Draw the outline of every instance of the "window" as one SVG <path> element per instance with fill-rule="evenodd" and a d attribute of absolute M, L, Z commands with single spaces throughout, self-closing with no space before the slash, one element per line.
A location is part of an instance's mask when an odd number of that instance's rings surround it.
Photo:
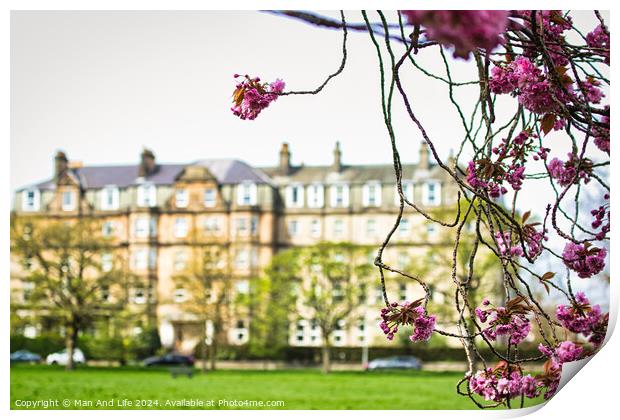
<path fill-rule="evenodd" d="M 304 320 L 299 320 L 297 323 L 296 328 L 296 332 L 295 337 L 296 335 L 296 341 L 301 344 L 304 340 L 305 332 L 306 321 Z"/>
<path fill-rule="evenodd" d="M 405 283 L 401 283 L 399 286 L 399 297 L 400 301 L 406 301 L 407 299 L 407 286 Z"/>
<path fill-rule="evenodd" d="M 32 293 L 34 289 L 34 283 L 32 282 L 27 282 L 27 281 L 22 283 L 22 288 L 23 300 L 25 301 L 29 301 L 32 296 Z"/>
<path fill-rule="evenodd" d="M 100 289 L 100 295 L 101 299 L 105 302 L 107 302 L 109 301 L 111 296 L 110 294 L 109 287 L 105 286 L 102 286 Z"/>
<path fill-rule="evenodd" d="M 403 195 L 409 202 L 413 202 L 414 200 L 414 184 L 410 181 L 402 181 L 402 187 Z M 398 188 L 396 188 L 395 193 L 395 205 L 398 206 L 400 205 L 400 196 L 398 192 Z"/>
<path fill-rule="evenodd" d="M 336 184 L 331 187 L 331 207 L 349 207 L 349 189 L 348 185 L 344 184 Z"/>
<path fill-rule="evenodd" d="M 134 233 L 137 238 L 144 238 L 151 237 L 156 235 L 156 225 L 157 221 L 153 218 L 142 217 L 135 219 L 134 226 Z"/>
<path fill-rule="evenodd" d="M 112 270 L 113 266 L 113 255 L 110 253 L 103 253 L 101 259 L 101 268 L 103 272 L 109 272 Z"/>
<path fill-rule="evenodd" d="M 377 231 L 376 226 L 376 220 L 374 219 L 369 219 L 368 218 L 366 227 L 367 235 L 375 235 Z"/>
<path fill-rule="evenodd" d="M 366 207 L 377 207 L 381 205 L 381 184 L 377 181 L 373 181 L 367 183 L 363 188 L 363 205 Z"/>
<path fill-rule="evenodd" d="M 149 249 L 148 258 L 148 265 L 149 269 L 153 269 L 156 268 L 157 258 L 157 251 L 155 248 L 151 248 Z"/>
<path fill-rule="evenodd" d="M 108 237 L 113 236 L 115 229 L 115 223 L 112 221 L 107 221 L 103 223 L 102 228 L 102 234 L 104 237 Z"/>
<path fill-rule="evenodd" d="M 398 255 L 398 266 L 401 268 L 406 268 L 409 262 L 409 257 L 407 253 L 408 252 L 401 251 Z"/>
<path fill-rule="evenodd" d="M 176 238 L 183 238 L 187 236 L 188 230 L 188 222 L 187 218 L 183 217 L 179 217 L 175 219 L 174 230 L 174 234 Z"/>
<path fill-rule="evenodd" d="M 247 235 L 248 232 L 247 219 L 246 217 L 237 217 L 235 221 L 235 228 L 236 234 L 241 235 Z"/>
<path fill-rule="evenodd" d="M 177 271 L 182 271 L 186 269 L 187 265 L 187 253 L 184 251 L 179 251 L 175 253 L 174 260 L 174 270 Z"/>
<path fill-rule="evenodd" d="M 236 282 L 235 287 L 238 294 L 248 294 L 249 292 L 249 281 L 247 280 L 241 280 Z"/>
<path fill-rule="evenodd" d="M 311 223 L 311 233 L 312 237 L 317 238 L 321 237 L 321 221 L 318 219 L 313 219 Z"/>
<path fill-rule="evenodd" d="M 133 290 L 133 302 L 137 304 L 142 304 L 146 303 L 146 293 L 144 289 L 140 288 Z"/>
<path fill-rule="evenodd" d="M 205 233 L 210 234 L 214 234 L 219 233 L 220 229 L 219 219 L 216 217 L 209 217 L 204 220 L 204 225 L 203 225 Z"/>
<path fill-rule="evenodd" d="M 342 236 L 344 232 L 344 223 L 342 219 L 336 219 L 334 222 L 334 235 L 337 236 Z"/>
<path fill-rule="evenodd" d="M 303 191 L 304 192 L 303 186 L 299 184 L 294 184 L 296 185 L 291 185 L 286 188 L 286 207 L 303 207 L 304 197 Z"/>
<path fill-rule="evenodd" d="M 436 226 L 435 224 L 431 222 L 432 223 L 428 223 L 426 227 L 428 237 L 430 238 L 434 238 L 436 236 L 437 230 Z"/>
<path fill-rule="evenodd" d="M 237 205 L 256 205 L 257 201 L 257 184 L 247 181 L 246 181 L 238 185 L 237 190 Z"/>
<path fill-rule="evenodd" d="M 290 236 L 296 236 L 298 233 L 298 221 L 296 220 L 290 220 L 288 223 L 288 231 Z"/>
<path fill-rule="evenodd" d="M 24 211 L 35 211 L 39 210 L 40 202 L 40 195 L 39 190 L 35 189 L 29 189 L 22 192 L 22 206 Z"/>
<path fill-rule="evenodd" d="M 186 301 L 187 299 L 187 291 L 183 288 L 178 288 L 174 290 L 173 299 L 176 304 L 177 303 L 182 303 Z"/>
<path fill-rule="evenodd" d="M 102 189 L 101 198 L 101 208 L 104 210 L 115 210 L 119 208 L 119 197 L 120 193 L 118 188 L 114 186 L 107 186 Z"/>
<path fill-rule="evenodd" d="M 437 182 L 428 182 L 424 185 L 422 201 L 424 205 L 437 205 L 441 204 L 441 184 Z"/>
<path fill-rule="evenodd" d="M 313 184 L 307 187 L 307 191 L 308 197 L 307 196 L 308 207 L 315 208 L 322 208 L 324 205 L 324 188 L 322 184 Z"/>
<path fill-rule="evenodd" d="M 250 220 L 250 229 L 251 235 L 256 235 L 258 232 L 258 225 L 259 220 L 258 216 L 254 215 L 253 215 Z"/>
<path fill-rule="evenodd" d="M 216 203 L 216 190 L 213 188 L 206 188 L 204 192 L 204 206 L 207 207 L 215 207 Z"/>
<path fill-rule="evenodd" d="M 75 193 L 72 191 L 63 191 L 62 194 L 62 210 L 67 211 L 69 211 L 74 210 L 75 206 Z"/>
<path fill-rule="evenodd" d="M 147 249 L 136 249 L 138 250 L 134 250 L 133 255 L 132 261 L 133 269 L 139 270 L 143 270 L 147 268 L 148 266 L 148 256 Z"/>
<path fill-rule="evenodd" d="M 340 284 L 336 283 L 333 287 L 332 292 L 332 298 L 333 302 L 342 302 L 344 299 L 344 295 L 343 290 Z"/>
<path fill-rule="evenodd" d="M 237 251 L 235 257 L 234 264 L 236 268 L 248 268 L 249 264 L 249 254 L 248 250 L 244 249 L 242 249 Z"/>
<path fill-rule="evenodd" d="M 409 219 L 403 217 L 400 221 L 398 231 L 401 236 L 405 236 L 409 235 L 410 226 L 409 225 Z"/>
<path fill-rule="evenodd" d="M 138 186 L 137 193 L 137 202 L 138 206 L 143 207 L 152 207 L 156 206 L 156 187 L 151 184 L 145 184 Z"/>
<path fill-rule="evenodd" d="M 187 189 L 177 189 L 175 195 L 175 201 L 176 207 L 181 208 L 185 208 L 188 206 L 189 200 L 189 195 Z"/>

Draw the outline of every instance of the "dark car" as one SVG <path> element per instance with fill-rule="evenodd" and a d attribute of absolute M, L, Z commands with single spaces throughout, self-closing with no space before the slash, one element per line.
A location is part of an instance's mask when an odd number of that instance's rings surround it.
<path fill-rule="evenodd" d="M 27 350 L 19 350 L 10 354 L 10 363 L 19 362 L 37 363 L 42 360 L 41 356 Z"/>
<path fill-rule="evenodd" d="M 194 361 L 193 357 L 172 353 L 170 353 L 162 356 L 153 356 L 148 358 L 143 361 L 144 365 L 148 367 L 157 366 L 194 366 Z"/>
<path fill-rule="evenodd" d="M 407 369 L 418 370 L 422 368 L 422 363 L 420 359 L 413 356 L 396 356 L 392 357 L 372 360 L 367 366 L 367 370 L 395 369 Z"/>

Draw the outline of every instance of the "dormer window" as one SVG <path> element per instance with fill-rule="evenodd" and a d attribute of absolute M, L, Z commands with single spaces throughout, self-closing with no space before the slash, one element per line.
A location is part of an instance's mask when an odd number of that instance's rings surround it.
<path fill-rule="evenodd" d="M 422 201 L 424 205 L 428 205 L 432 206 L 441 204 L 441 183 L 434 181 L 428 182 L 424 184 Z"/>
<path fill-rule="evenodd" d="M 63 191 L 62 194 L 62 200 L 61 207 L 63 211 L 71 211 L 75 209 L 75 193 L 72 191 Z"/>
<path fill-rule="evenodd" d="M 302 207 L 304 202 L 304 193 L 303 186 L 299 184 L 295 184 L 293 185 L 289 185 L 286 189 L 286 207 Z"/>
<path fill-rule="evenodd" d="M 307 187 L 307 195 L 308 195 L 307 199 L 308 207 L 315 208 L 322 208 L 324 205 L 324 188 L 322 184 L 313 184 Z"/>
<path fill-rule="evenodd" d="M 366 207 L 379 207 L 381 204 L 381 184 L 377 181 L 372 181 L 363 186 L 363 205 Z"/>
<path fill-rule="evenodd" d="M 215 207 L 216 203 L 216 192 L 215 188 L 206 188 L 204 192 L 204 203 L 205 207 Z"/>
<path fill-rule="evenodd" d="M 156 187 L 151 184 L 143 184 L 138 187 L 137 192 L 137 202 L 138 206 L 143 207 L 152 207 L 156 206 Z"/>
<path fill-rule="evenodd" d="M 237 190 L 237 204 L 245 206 L 250 205 L 256 205 L 257 199 L 257 185 L 250 181 L 246 181 L 238 185 Z"/>
<path fill-rule="evenodd" d="M 331 187 L 331 207 L 349 207 L 349 186 L 346 184 L 336 184 Z"/>
<path fill-rule="evenodd" d="M 29 189 L 23 191 L 22 196 L 22 207 L 24 211 L 38 211 L 40 206 L 40 194 L 38 189 Z"/>
<path fill-rule="evenodd" d="M 119 208 L 119 197 L 120 193 L 118 188 L 114 186 L 107 186 L 102 189 L 101 200 L 101 206 L 102 210 L 115 210 Z"/>
<path fill-rule="evenodd" d="M 185 208 L 188 206 L 189 200 L 189 195 L 187 189 L 182 188 L 184 189 L 177 189 L 175 195 L 175 204 L 177 208 Z"/>

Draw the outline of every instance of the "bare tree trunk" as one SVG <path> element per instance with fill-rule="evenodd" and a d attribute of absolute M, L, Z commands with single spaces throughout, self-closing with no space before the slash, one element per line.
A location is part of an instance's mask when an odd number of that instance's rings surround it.
<path fill-rule="evenodd" d="M 78 333 L 78 328 L 74 321 L 69 326 L 67 333 L 66 340 L 67 359 L 66 370 L 74 370 L 74 359 L 73 361 L 75 347 L 77 339 Z"/>
<path fill-rule="evenodd" d="M 217 346 L 217 342 L 216 335 L 214 332 L 214 334 L 210 348 L 210 368 L 213 372 L 214 371 L 216 370 L 216 366 Z"/>
<path fill-rule="evenodd" d="M 330 345 L 328 337 L 328 335 L 324 335 L 323 341 L 322 352 L 322 373 L 326 374 L 330 372 L 331 368 L 330 351 Z"/>
<path fill-rule="evenodd" d="M 203 372 L 206 372 L 207 368 L 207 343 L 206 345 L 207 329 L 206 322 L 203 322 L 203 333 L 201 339 L 201 354 L 202 368 Z"/>

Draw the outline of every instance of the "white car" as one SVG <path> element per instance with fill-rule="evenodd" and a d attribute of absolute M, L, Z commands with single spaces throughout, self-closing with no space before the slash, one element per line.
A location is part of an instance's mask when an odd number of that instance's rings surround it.
<path fill-rule="evenodd" d="M 49 365 L 66 365 L 68 361 L 67 349 L 64 349 L 58 352 L 50 354 L 46 357 L 46 363 Z M 83 353 L 79 348 L 75 348 L 73 354 L 73 360 L 74 364 L 85 363 L 85 357 Z"/>

